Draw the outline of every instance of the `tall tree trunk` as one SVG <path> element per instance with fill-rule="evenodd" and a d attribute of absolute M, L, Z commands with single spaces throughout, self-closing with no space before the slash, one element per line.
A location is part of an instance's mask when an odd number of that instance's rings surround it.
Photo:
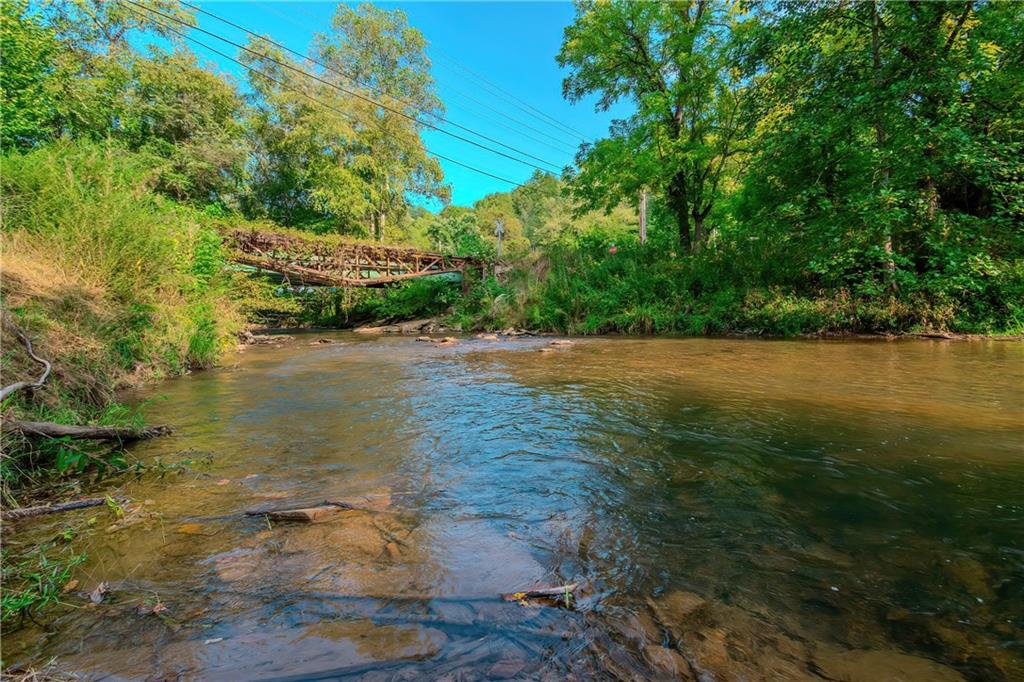
<path fill-rule="evenodd" d="M 690 227 L 690 218 L 689 203 L 685 175 L 679 171 L 673 178 L 667 189 L 667 198 L 669 207 L 675 216 L 677 221 L 680 246 L 681 250 L 686 253 L 692 252 L 692 241 Z"/>
<path fill-rule="evenodd" d="M 703 228 L 703 217 L 699 215 L 694 215 L 693 220 L 694 224 L 692 249 L 693 253 L 699 253 L 706 239 L 706 235 Z"/>
<path fill-rule="evenodd" d="M 881 48 L 880 36 L 882 28 L 881 17 L 878 10 L 878 0 L 872 0 L 872 58 L 874 74 L 874 82 L 876 93 L 881 93 L 884 84 L 882 73 Z M 886 151 L 886 134 L 883 117 L 883 111 L 881 107 L 876 107 L 876 113 L 874 125 L 875 129 L 877 150 L 881 160 L 881 168 L 882 188 L 887 189 L 889 185 L 890 170 L 888 161 L 885 157 Z M 893 254 L 893 242 L 891 228 L 887 221 L 884 228 L 883 245 L 886 259 L 885 266 L 890 278 L 895 269 Z"/>

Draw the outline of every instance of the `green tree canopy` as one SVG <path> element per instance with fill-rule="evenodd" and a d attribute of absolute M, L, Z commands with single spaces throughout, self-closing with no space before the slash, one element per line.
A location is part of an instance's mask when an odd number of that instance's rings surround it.
<path fill-rule="evenodd" d="M 577 3 L 576 21 L 566 29 L 558 63 L 571 70 L 563 85 L 564 95 L 574 102 L 592 94 L 598 95 L 597 109 L 606 109 L 623 98 L 636 104 L 636 114 L 614 124 L 607 138 L 583 147 L 577 157 L 579 170 L 570 176 L 572 189 L 583 209 L 612 208 L 624 200 L 634 202 L 645 187 L 662 196 L 677 220 L 679 239 L 684 249 L 703 244 L 711 231 L 704 224 L 722 194 L 722 183 L 729 161 L 742 151 L 749 123 L 744 104 L 749 88 L 733 64 L 731 35 L 739 22 L 734 6 L 717 0 L 667 3 L 644 2 L 624 3 L 583 0 Z"/>

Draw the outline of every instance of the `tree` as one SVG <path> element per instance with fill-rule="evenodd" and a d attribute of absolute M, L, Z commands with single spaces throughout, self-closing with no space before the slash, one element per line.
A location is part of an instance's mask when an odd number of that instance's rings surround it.
<path fill-rule="evenodd" d="M 424 51 L 426 42 L 421 33 L 408 25 L 405 14 L 399 10 L 387 11 L 366 3 L 354 8 L 341 3 L 332 21 L 332 33 L 317 35 L 314 49 L 319 60 L 330 67 L 323 77 L 349 90 L 356 89 L 365 97 L 386 106 L 377 106 L 364 100 L 355 103 L 360 123 L 356 126 L 358 141 L 365 153 L 360 156 L 357 171 L 365 181 L 364 193 L 368 220 L 377 239 L 383 241 L 388 223 L 403 217 L 407 207 L 406 196 L 410 194 L 447 201 L 451 193 L 443 183 L 443 173 L 437 160 L 429 156 L 421 138 L 421 116 L 438 121 L 445 111 L 435 93 L 428 60 Z"/>
<path fill-rule="evenodd" d="M 472 208 L 457 206 L 447 206 L 433 220 L 427 231 L 432 247 L 442 252 L 463 256 L 493 256 L 494 248 L 481 234 L 475 212 Z"/>
<path fill-rule="evenodd" d="M 609 210 L 624 200 L 634 202 L 644 187 L 663 195 L 677 222 L 679 238 L 683 250 L 699 249 L 712 232 L 705 223 L 719 199 L 728 162 L 741 152 L 750 122 L 743 104 L 749 88 L 732 64 L 730 35 L 740 21 L 734 7 L 718 0 L 663 3 L 650 2 L 623 3 L 580 0 L 574 23 L 566 29 L 558 63 L 572 70 L 563 85 L 564 96 L 575 102 L 590 94 L 598 94 L 597 109 L 606 110 L 615 102 L 628 98 L 636 105 L 636 114 L 613 125 L 608 138 L 582 148 L 576 159 L 580 170 L 570 177 L 572 190 L 584 210 L 602 207 Z"/>
<path fill-rule="evenodd" d="M 511 195 L 513 208 L 517 216 L 522 223 L 524 235 L 532 247 L 549 243 L 555 240 L 565 227 L 565 220 L 568 216 L 562 205 L 568 201 L 563 197 L 563 186 L 560 180 L 551 174 L 535 171 L 529 180 L 512 191 Z"/>
<path fill-rule="evenodd" d="M 53 92 L 53 81 L 58 77 L 57 56 L 61 49 L 53 31 L 42 24 L 38 15 L 29 13 L 28 0 L 14 0 L 0 3 L 0 53 L 2 57 L 2 75 L 0 83 L 0 148 L 5 150 L 15 147 L 31 147 L 53 136 L 57 113 Z"/>
<path fill-rule="evenodd" d="M 132 149 L 150 151 L 168 161 L 160 175 L 159 189 L 181 200 L 225 201 L 237 194 L 244 174 L 244 165 L 248 154 L 241 125 L 243 102 L 233 83 L 215 72 L 201 67 L 193 53 L 180 49 L 170 53 L 155 48 L 149 57 L 138 57 L 131 62 L 129 79 L 123 96 L 125 101 L 119 123 L 119 136 Z"/>
<path fill-rule="evenodd" d="M 301 68 L 266 41 L 254 40 L 240 58 L 252 69 L 249 75 L 251 108 L 246 124 L 253 156 L 251 181 L 245 205 L 250 214 L 268 216 L 288 226 L 348 234 L 366 235 L 365 215 L 371 210 L 363 165 L 368 162 L 366 148 L 358 140 L 358 109 L 338 91 L 300 73 Z"/>
<path fill-rule="evenodd" d="M 45 3 L 47 21 L 64 47 L 59 54 L 58 67 L 76 76 L 58 81 L 60 88 L 54 95 L 58 111 L 58 124 L 63 135 L 101 140 L 119 131 L 128 101 L 125 96 L 130 85 L 133 63 L 140 58 L 141 41 L 157 37 L 176 45 L 181 39 L 167 27 L 171 22 L 145 8 L 151 9 L 190 23 L 194 21 L 194 15 L 174 0 L 138 0 L 144 9 L 122 2 L 108 2 L 104 0 L 65 0 L 61 2 Z"/>
<path fill-rule="evenodd" d="M 1020 169 L 1024 166 L 1020 132 L 1024 126 L 1021 79 L 1024 45 L 1019 30 L 1024 14 L 1019 3 L 931 2 L 874 2 L 865 3 L 784 3 L 759 10 L 760 28 L 751 44 L 751 71 L 758 80 L 761 115 L 754 146 L 758 150 L 744 183 L 740 217 L 746 222 L 785 231 L 789 257 L 800 256 L 815 278 L 830 285 L 853 286 L 865 294 L 914 285 L 918 276 L 934 270 L 944 271 L 949 282 L 957 279 L 966 267 L 986 269 L 980 250 L 1012 252 L 1024 220 L 1021 201 Z"/>

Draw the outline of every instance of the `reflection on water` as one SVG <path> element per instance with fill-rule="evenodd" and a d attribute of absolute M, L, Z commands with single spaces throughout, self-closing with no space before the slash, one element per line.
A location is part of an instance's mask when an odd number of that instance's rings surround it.
<path fill-rule="evenodd" d="M 116 589 L 109 603 L 65 610 L 46 632 L 34 626 L 4 635 L 5 663 L 38 663 L 57 656 L 61 667 L 108 678 L 317 679 L 680 677 L 684 679 L 1023 679 L 1024 655 L 1024 346 L 1012 343 L 852 342 L 588 339 L 542 354 L 546 341 L 467 341 L 439 348 L 404 338 L 365 339 L 339 333 L 334 344 L 250 348 L 233 367 L 164 383 L 147 395 L 149 420 L 174 424 L 177 435 L 138 446 L 133 454 L 144 459 L 212 458 L 188 474 L 133 482 L 123 492 L 138 503 L 108 532 L 97 533 L 79 581 L 86 588 L 106 579 Z M 243 511 L 312 505 L 342 499 L 362 507 L 313 525 L 272 523 Z M 574 610 L 504 602 L 499 593 L 579 581 L 585 584 Z M 62 520 L 26 523 L 24 533 L 53 533 Z"/>

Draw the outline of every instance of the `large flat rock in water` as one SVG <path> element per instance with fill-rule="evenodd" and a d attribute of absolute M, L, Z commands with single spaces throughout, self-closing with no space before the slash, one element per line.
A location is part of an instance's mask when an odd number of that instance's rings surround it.
<path fill-rule="evenodd" d="M 830 647 L 822 647 L 816 652 L 815 661 L 829 679 L 845 682 L 877 682 L 881 680 L 888 682 L 964 682 L 965 678 L 956 670 L 928 659 L 903 653 L 896 650 L 846 650 Z"/>

